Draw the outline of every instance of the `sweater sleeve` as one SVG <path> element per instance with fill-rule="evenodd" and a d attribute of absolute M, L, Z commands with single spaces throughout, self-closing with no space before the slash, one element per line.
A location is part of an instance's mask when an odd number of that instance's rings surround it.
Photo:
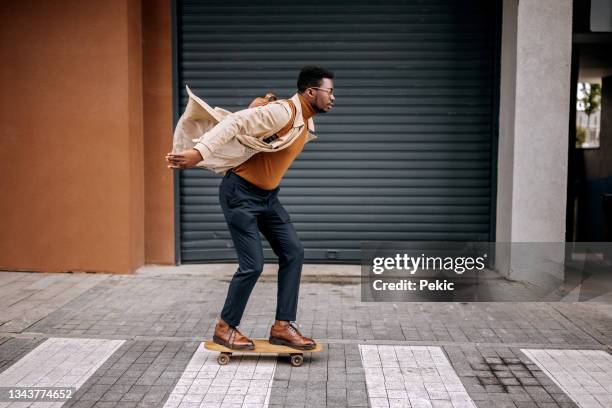
<path fill-rule="evenodd" d="M 237 135 L 242 134 L 248 135 L 259 138 L 266 138 L 276 133 L 286 125 L 291 118 L 291 112 L 281 103 L 271 103 L 264 106 L 243 110 L 228 116 L 212 129 L 201 136 L 194 147 L 202 156 L 204 160 L 221 146 L 229 141 Z"/>

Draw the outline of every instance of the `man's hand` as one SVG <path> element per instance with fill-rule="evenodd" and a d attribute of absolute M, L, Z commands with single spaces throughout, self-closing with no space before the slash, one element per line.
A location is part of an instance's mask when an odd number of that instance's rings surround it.
<path fill-rule="evenodd" d="M 169 168 L 182 169 L 193 167 L 197 165 L 203 159 L 199 151 L 195 149 L 190 149 L 177 154 L 168 153 L 165 158 L 169 165 L 167 167 Z"/>

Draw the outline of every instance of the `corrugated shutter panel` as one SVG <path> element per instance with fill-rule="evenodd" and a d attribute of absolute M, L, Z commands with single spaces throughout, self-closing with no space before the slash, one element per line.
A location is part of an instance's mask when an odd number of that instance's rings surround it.
<path fill-rule="evenodd" d="M 336 72 L 336 107 L 328 114 L 315 117 L 319 140 L 308 145 L 282 181 L 280 198 L 291 215 L 310 261 L 359 259 L 360 242 L 368 240 L 422 240 L 485 241 L 491 238 L 492 155 L 495 72 L 495 15 L 493 1 L 421 0 L 389 1 L 299 1 L 260 2 L 230 1 L 181 1 L 178 12 L 178 69 L 181 112 L 186 103 L 185 82 L 208 103 L 234 111 L 244 109 L 253 98 L 271 90 L 286 98 L 295 93 L 296 76 L 303 65 L 320 64 Z M 234 259 L 234 252 L 218 201 L 219 176 L 200 170 L 186 170 L 180 176 L 180 243 L 182 263 Z"/>

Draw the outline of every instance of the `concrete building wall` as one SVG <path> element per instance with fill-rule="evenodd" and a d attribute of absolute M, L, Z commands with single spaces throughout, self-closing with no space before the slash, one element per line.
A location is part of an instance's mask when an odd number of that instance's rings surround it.
<path fill-rule="evenodd" d="M 161 64 L 146 77 L 155 85 L 145 91 L 149 98 L 143 109 L 143 88 L 142 13 L 140 1 L 126 0 L 56 1 L 27 0 L 18 2 L 3 2 L 0 6 L 0 50 L 3 62 L 0 72 L 0 89 L 4 90 L 0 103 L 0 171 L 2 175 L 0 209 L 3 221 L 0 230 L 0 270 L 131 272 L 145 262 L 145 219 L 172 218 L 171 200 L 145 207 L 145 158 L 143 140 L 146 130 L 148 143 L 160 143 L 162 133 L 171 127 L 171 60 L 169 56 L 170 22 L 148 14 L 146 37 L 150 44 L 145 53 L 145 73 L 150 65 Z M 155 237 L 147 254 L 155 261 L 171 261 L 172 257 L 158 242 L 167 239 L 172 246 L 172 226 L 155 224 L 147 231 Z M 156 180 L 146 185 L 148 197 L 162 200 L 172 194 L 169 178 L 147 158 L 147 173 Z M 163 26 L 161 41 L 157 41 L 151 31 Z M 150 119 L 145 127 L 143 118 Z M 168 102 L 154 103 L 165 98 Z"/>
<path fill-rule="evenodd" d="M 497 219 L 497 242 L 564 242 L 567 160 L 567 145 L 570 87 L 571 39 L 571 0 L 504 0 L 504 28 L 502 42 L 502 57 L 500 121 L 499 173 Z"/>
<path fill-rule="evenodd" d="M 569 115 L 572 30 L 572 0 L 520 0 L 518 10 L 516 97 L 515 121 L 514 182 L 512 229 L 512 240 L 519 242 L 564 242 L 565 235 L 568 147 L 568 119 Z"/>
<path fill-rule="evenodd" d="M 514 159 L 514 136 L 516 93 L 516 38 L 518 14 L 518 0 L 504 0 L 502 12 L 502 37 L 500 69 L 500 98 L 499 121 L 498 154 L 497 194 L 496 205 L 496 242 L 511 242 L 512 228 L 513 167 Z M 502 271 L 507 271 L 509 267 L 509 253 L 505 253 L 506 247 L 500 247 L 501 252 L 496 255 L 497 268 Z"/>
<path fill-rule="evenodd" d="M 569 116 L 572 26 L 572 0 L 504 0 L 504 26 L 502 44 L 500 131 L 500 143 L 498 163 L 497 232 L 496 242 L 563 242 L 565 237 L 568 151 L 568 120 Z M 498 254 L 497 259 L 498 270 L 509 274 L 513 269 L 511 257 Z"/>

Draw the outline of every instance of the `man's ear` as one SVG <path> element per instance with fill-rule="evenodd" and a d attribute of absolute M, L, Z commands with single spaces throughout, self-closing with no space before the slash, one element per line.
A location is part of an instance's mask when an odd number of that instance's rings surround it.
<path fill-rule="evenodd" d="M 309 99 L 313 99 L 314 97 L 315 92 L 314 91 L 312 88 L 305 89 L 304 96 Z"/>

